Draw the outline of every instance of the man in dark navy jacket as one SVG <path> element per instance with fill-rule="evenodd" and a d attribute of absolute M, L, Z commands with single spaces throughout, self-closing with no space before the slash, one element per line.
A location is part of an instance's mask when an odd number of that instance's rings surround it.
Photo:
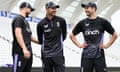
<path fill-rule="evenodd" d="M 57 5 L 53 2 L 48 2 L 46 5 L 46 17 L 40 21 L 40 22 L 37 27 L 37 33 L 40 44 L 42 44 L 42 48 L 41 50 L 42 54 L 43 70 L 45 72 L 54 72 L 52 71 L 59 72 L 63 72 L 65 71 L 64 62 L 63 47 L 63 41 L 65 40 L 67 31 L 66 30 L 66 21 L 62 18 L 58 16 L 54 15 L 56 14 L 56 9 L 59 8 L 59 5 Z"/>

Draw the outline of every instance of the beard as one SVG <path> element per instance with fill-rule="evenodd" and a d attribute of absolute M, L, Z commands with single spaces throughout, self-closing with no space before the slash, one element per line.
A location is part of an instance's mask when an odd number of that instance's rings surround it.
<path fill-rule="evenodd" d="M 29 17 L 30 12 L 29 14 L 27 11 L 26 16 L 27 17 Z"/>
<path fill-rule="evenodd" d="M 86 12 L 86 15 L 89 17 L 93 14 L 89 12 Z"/>
<path fill-rule="evenodd" d="M 92 15 L 88 14 L 86 15 L 89 17 Z"/>
<path fill-rule="evenodd" d="M 56 15 L 56 11 L 52 11 L 54 12 L 50 12 L 49 15 L 51 16 L 55 16 Z"/>

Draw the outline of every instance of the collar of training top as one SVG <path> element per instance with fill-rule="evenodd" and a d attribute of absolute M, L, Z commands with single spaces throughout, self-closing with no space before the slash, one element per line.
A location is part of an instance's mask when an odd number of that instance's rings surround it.
<path fill-rule="evenodd" d="M 47 17 L 44 18 L 49 21 L 50 21 L 50 19 Z M 51 20 L 54 20 L 56 17 L 55 15 Z"/>

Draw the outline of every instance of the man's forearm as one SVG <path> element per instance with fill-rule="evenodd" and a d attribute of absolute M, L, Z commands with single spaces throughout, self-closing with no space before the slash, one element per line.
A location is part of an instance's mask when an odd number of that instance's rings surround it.
<path fill-rule="evenodd" d="M 80 44 L 72 33 L 70 34 L 70 38 L 75 45 L 80 48 Z"/>
<path fill-rule="evenodd" d="M 117 38 L 117 34 L 118 33 L 114 32 L 111 38 L 107 44 L 109 48 L 113 43 L 114 43 Z"/>
<path fill-rule="evenodd" d="M 35 43 L 39 44 L 39 42 L 36 38 L 31 35 L 31 41 Z"/>

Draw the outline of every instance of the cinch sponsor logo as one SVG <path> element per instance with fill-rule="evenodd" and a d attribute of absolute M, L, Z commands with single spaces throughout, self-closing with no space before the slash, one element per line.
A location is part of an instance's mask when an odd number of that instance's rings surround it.
<path fill-rule="evenodd" d="M 99 35 L 100 34 L 99 30 L 92 30 L 94 31 L 87 30 L 89 31 L 85 31 L 85 35 Z"/>

